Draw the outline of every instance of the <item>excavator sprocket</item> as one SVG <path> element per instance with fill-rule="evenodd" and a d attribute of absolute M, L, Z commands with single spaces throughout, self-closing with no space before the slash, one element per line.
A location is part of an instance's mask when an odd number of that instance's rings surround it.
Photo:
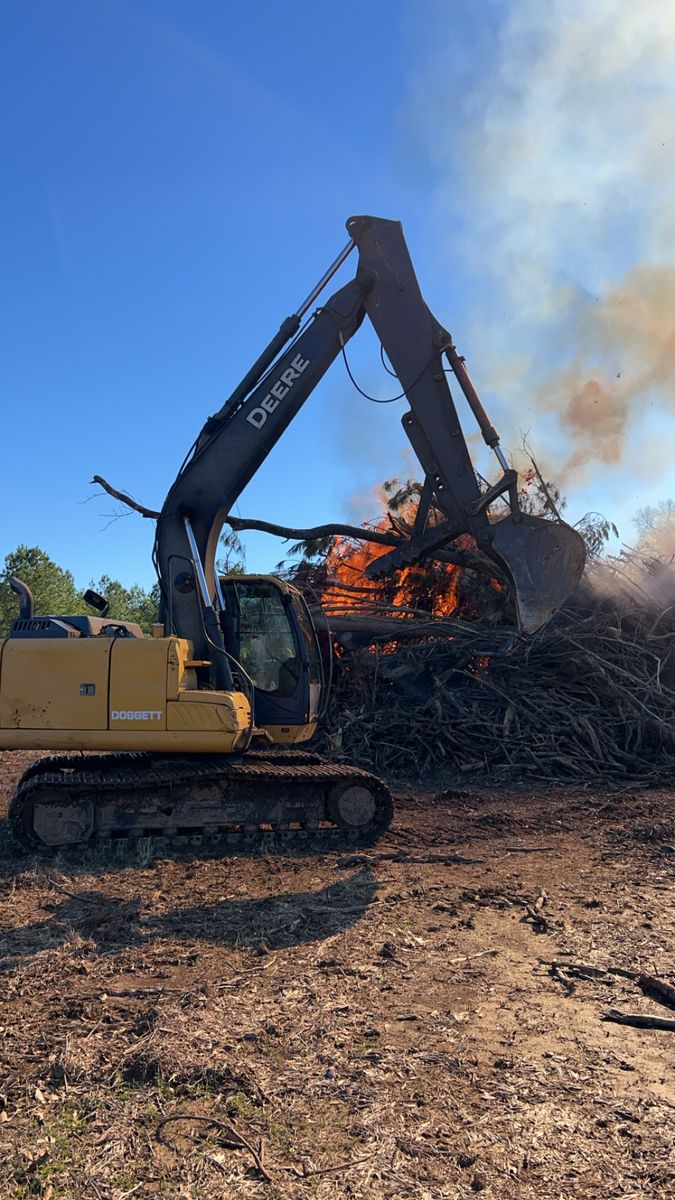
<path fill-rule="evenodd" d="M 388 828 L 394 809 L 390 792 L 377 777 L 357 768 L 328 763 L 312 753 L 289 751 L 253 751 L 241 757 L 179 755 L 167 756 L 139 753 L 53 755 L 36 761 L 24 774 L 10 803 L 8 818 L 14 838 L 24 850 L 58 850 L 97 842 L 153 838 L 158 848 L 221 843 L 230 850 L 281 849 L 327 850 L 371 844 Z"/>

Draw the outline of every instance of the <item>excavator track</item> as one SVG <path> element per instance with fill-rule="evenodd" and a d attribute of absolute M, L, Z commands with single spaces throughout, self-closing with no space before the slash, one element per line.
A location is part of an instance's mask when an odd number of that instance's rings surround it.
<path fill-rule="evenodd" d="M 9 807 L 10 828 L 15 839 L 24 850 L 56 850 L 96 843 L 152 838 L 160 849 L 221 843 L 229 850 L 282 849 L 329 850 L 373 843 L 388 827 L 394 810 L 391 795 L 380 779 L 358 768 L 327 763 L 312 753 L 289 751 L 252 751 L 241 757 L 117 753 L 96 755 L 69 754 L 48 756 L 37 761 L 23 774 Z"/>

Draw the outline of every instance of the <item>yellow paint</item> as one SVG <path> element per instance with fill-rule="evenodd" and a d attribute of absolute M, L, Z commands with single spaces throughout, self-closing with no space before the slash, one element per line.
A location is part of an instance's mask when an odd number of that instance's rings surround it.
<path fill-rule="evenodd" d="M 0 750 L 37 750 L 52 751 L 57 750 L 82 751 L 145 751 L 161 753 L 182 753 L 229 754 L 236 750 L 243 751 L 246 747 L 246 731 L 241 731 L 239 735 L 228 734 L 224 731 L 161 731 L 153 733 L 147 730 L 136 732 L 129 731 L 41 730 L 14 729 L 10 730 L 0 730 Z"/>
<path fill-rule="evenodd" d="M 109 697 L 109 728 L 136 730 L 139 726 L 138 717 L 132 716 L 125 718 L 122 713 L 135 714 L 139 711 L 148 714 L 142 724 L 151 724 L 153 732 L 166 728 L 166 712 L 168 693 L 177 694 L 180 678 L 179 659 L 171 639 L 145 639 L 121 638 L 114 642 L 112 652 Z M 85 645 L 95 639 L 86 639 Z"/>
<path fill-rule="evenodd" d="M 316 721 L 308 724 L 300 725 L 264 725 L 262 727 L 269 735 L 274 744 L 292 744 L 305 742 L 311 739 L 316 731 L 317 725 Z"/>
<path fill-rule="evenodd" d="M 108 727 L 108 679 L 110 654 L 114 644 L 110 638 L 16 639 L 4 641 L 2 653 L 0 681 L 0 729 L 49 730 L 95 730 Z M 83 685 L 92 685 L 95 690 L 94 695 L 80 695 Z"/>
<path fill-rule="evenodd" d="M 250 724 L 250 708 L 246 697 L 241 693 L 236 692 L 230 693 L 187 691 L 180 693 L 178 702 L 169 702 L 167 709 L 167 729 L 172 730 L 192 730 L 218 731 L 236 735 L 247 731 Z"/>
<path fill-rule="evenodd" d="M 0 749 L 73 750 L 136 750 L 195 753 L 225 753 L 245 749 L 251 734 L 251 713 L 246 695 L 198 689 L 191 643 L 183 638 L 151 638 L 13 639 L 0 641 Z M 278 745 L 305 743 L 315 734 L 316 722 L 300 725 L 264 725 L 269 740 Z"/>
<path fill-rule="evenodd" d="M 11 639 L 0 642 L 0 749 L 141 750 L 172 752 L 228 753 L 245 748 L 250 737 L 251 715 L 247 698 L 240 692 L 197 691 L 195 671 L 191 667 L 193 647 L 186 639 L 171 638 L 151 639 L 104 638 L 62 639 Z"/>

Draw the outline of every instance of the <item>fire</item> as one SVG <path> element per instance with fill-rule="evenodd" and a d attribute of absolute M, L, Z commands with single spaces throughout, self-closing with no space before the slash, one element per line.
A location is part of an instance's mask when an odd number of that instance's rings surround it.
<path fill-rule="evenodd" d="M 422 564 L 404 568 L 378 581 L 370 581 L 364 571 L 370 563 L 388 552 L 391 547 L 372 542 L 357 542 L 344 537 L 337 537 L 325 560 L 326 586 L 323 602 L 329 607 L 340 605 L 340 609 L 386 608 L 392 617 L 399 616 L 404 619 L 411 611 L 425 612 L 437 617 L 450 616 L 460 607 L 460 590 L 461 569 L 456 565 L 427 561 Z M 389 519 L 386 515 L 374 526 L 375 530 L 385 532 L 392 531 Z M 460 548 L 468 548 L 474 544 L 470 538 L 459 538 L 456 544 Z M 407 610 L 397 614 L 398 609 Z"/>

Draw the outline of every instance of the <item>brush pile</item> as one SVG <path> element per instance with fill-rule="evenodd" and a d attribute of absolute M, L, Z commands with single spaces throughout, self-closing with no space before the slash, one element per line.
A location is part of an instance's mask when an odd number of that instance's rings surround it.
<path fill-rule="evenodd" d="M 543 780 L 554 782 L 611 781 L 666 783 L 675 776 L 675 576 L 666 571 L 665 581 L 671 593 L 671 607 L 664 603 L 663 580 L 649 593 L 607 567 L 592 569 L 570 605 L 533 638 L 522 639 L 497 619 L 467 620 L 410 613 L 407 618 L 352 614 L 345 622 L 351 631 L 338 661 L 329 708 L 320 738 L 322 752 L 396 776 L 418 776 L 444 767 L 471 777 L 489 772 L 493 781 Z"/>

